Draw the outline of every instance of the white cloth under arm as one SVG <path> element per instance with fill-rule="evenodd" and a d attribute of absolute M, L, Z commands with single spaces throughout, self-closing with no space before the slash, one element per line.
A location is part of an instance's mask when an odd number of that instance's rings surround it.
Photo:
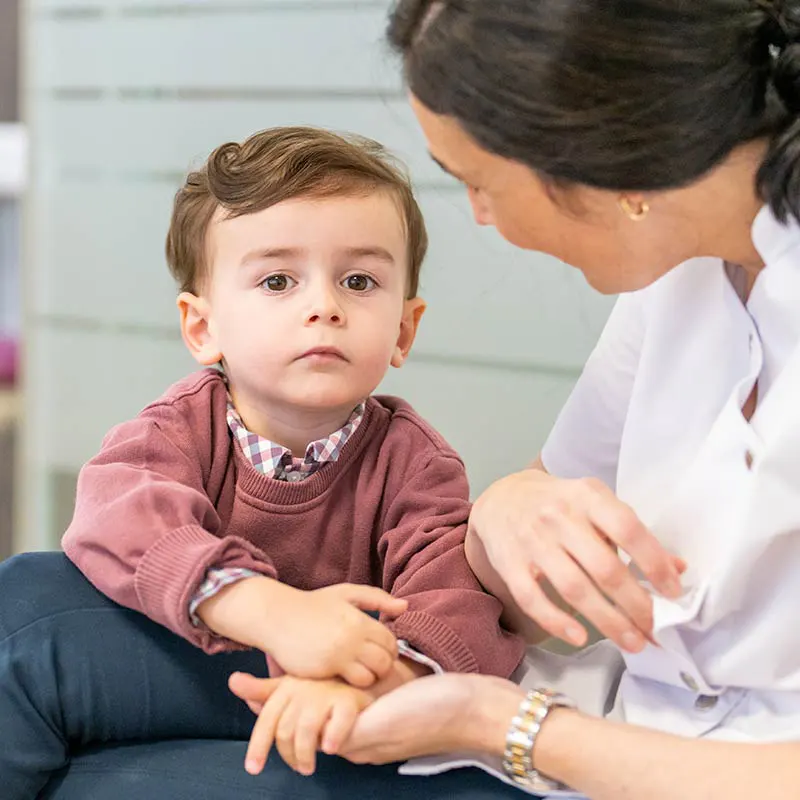
<path fill-rule="evenodd" d="M 641 346 L 644 333 L 643 304 L 646 300 L 643 293 L 622 295 L 617 301 L 597 345 L 587 362 L 580 378 L 560 414 L 542 452 L 543 465 L 551 474 L 564 478 L 596 477 L 615 489 L 620 444 L 639 362 Z"/>

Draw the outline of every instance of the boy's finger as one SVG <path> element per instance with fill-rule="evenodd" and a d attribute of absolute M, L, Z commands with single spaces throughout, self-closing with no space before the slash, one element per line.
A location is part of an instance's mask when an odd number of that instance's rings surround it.
<path fill-rule="evenodd" d="M 408 602 L 400 598 L 396 598 L 378 587 L 353 584 L 342 584 L 342 593 L 345 600 L 361 610 L 383 612 L 394 615 L 402 614 L 407 608 Z"/>
<path fill-rule="evenodd" d="M 314 773 L 316 764 L 316 752 L 320 745 L 321 732 L 330 714 L 330 707 L 326 703 L 322 705 L 304 709 L 299 718 L 296 728 L 294 749 L 297 764 L 296 768 L 301 774 L 310 776 Z"/>
<path fill-rule="evenodd" d="M 335 704 L 330 717 L 323 732 L 321 749 L 327 754 L 332 755 L 337 753 L 339 749 L 349 736 L 357 718 L 358 714 L 356 707 L 351 703 L 342 701 Z"/>
<path fill-rule="evenodd" d="M 258 678 L 246 673 L 236 672 L 231 674 L 228 680 L 228 685 L 231 692 L 245 702 L 251 701 L 264 704 L 272 696 L 280 684 L 281 678 L 268 679 Z"/>
<path fill-rule="evenodd" d="M 378 679 L 382 679 L 391 671 L 396 659 L 385 649 L 372 641 L 366 641 L 362 645 L 358 655 L 358 661 L 375 675 Z"/>
<path fill-rule="evenodd" d="M 296 695 L 286 706 L 277 723 L 275 734 L 275 746 L 282 758 L 293 770 L 298 771 L 297 760 L 295 749 L 295 736 L 302 708 Z"/>
<path fill-rule="evenodd" d="M 275 739 L 278 722 L 290 700 L 289 695 L 278 695 L 274 696 L 264 707 L 253 728 L 247 750 L 245 761 L 245 770 L 252 775 L 257 775 L 262 771 Z"/>
<path fill-rule="evenodd" d="M 362 664 L 358 662 L 351 662 L 345 666 L 341 673 L 342 679 L 352 686 L 364 689 L 371 687 L 376 681 L 376 675 L 372 671 Z"/>
<path fill-rule="evenodd" d="M 369 640 L 385 650 L 393 660 L 399 656 L 397 640 L 393 633 L 384 625 L 376 620 L 368 619 L 369 627 Z"/>

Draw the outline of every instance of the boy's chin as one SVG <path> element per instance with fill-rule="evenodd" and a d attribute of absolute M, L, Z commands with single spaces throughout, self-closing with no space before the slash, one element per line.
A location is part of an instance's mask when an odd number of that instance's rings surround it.
<path fill-rule="evenodd" d="M 354 394 L 352 390 L 344 392 L 315 392 L 299 393 L 288 400 L 289 404 L 309 411 L 344 410 L 351 410 L 372 393 L 366 390 L 363 394 Z"/>

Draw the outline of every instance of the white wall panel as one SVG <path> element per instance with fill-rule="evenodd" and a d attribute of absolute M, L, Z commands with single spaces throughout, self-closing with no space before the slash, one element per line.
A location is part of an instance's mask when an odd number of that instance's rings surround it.
<path fill-rule="evenodd" d="M 39 163 L 40 177 L 48 181 L 57 181 L 77 175 L 104 175 L 122 180 L 151 175 L 182 174 L 192 165 L 201 162 L 213 148 L 227 141 L 240 141 L 258 130 L 278 125 L 304 124 L 357 133 L 379 140 L 408 165 L 417 183 L 450 185 L 454 183 L 429 157 L 424 141 L 405 98 L 322 97 L 318 98 L 290 97 L 245 100 L 234 97 L 210 100 L 138 98 L 115 94 L 91 100 L 54 99 L 40 106 L 41 143 L 45 150 Z"/>
<path fill-rule="evenodd" d="M 245 5 L 227 13 L 141 16 L 94 16 L 36 17 L 32 33 L 40 44 L 36 88 L 145 87 L 294 89 L 320 95 L 331 90 L 375 94 L 381 91 L 400 92 L 401 83 L 398 69 L 388 64 L 382 40 L 387 15 L 384 8 L 359 7 L 346 13 L 339 7 L 312 8 L 301 3 L 296 10 L 284 5 L 277 10 L 251 10 Z"/>
<path fill-rule="evenodd" d="M 420 352 L 530 365 L 566 366 L 575 370 L 582 364 L 601 327 L 608 303 L 588 289 L 579 273 L 541 255 L 519 251 L 506 244 L 493 230 L 472 225 L 468 202 L 461 191 L 421 190 L 419 198 L 430 227 L 431 251 L 422 276 L 422 294 L 430 303 L 419 340 Z M 77 318 L 127 326 L 174 329 L 177 318 L 174 305 L 175 289 L 164 262 L 163 245 L 174 189 L 163 182 L 97 183 L 66 184 L 40 192 L 41 202 L 48 202 L 48 234 L 34 244 L 35 280 L 39 287 L 33 299 L 37 313 L 48 317 Z"/>
<path fill-rule="evenodd" d="M 398 65 L 382 42 L 389 0 L 32 0 L 26 7 L 24 104 L 31 133 L 32 182 L 26 210 L 23 272 L 26 300 L 24 372 L 26 379 L 21 547 L 53 546 L 57 541 L 64 487 L 113 424 L 129 417 L 194 366 L 178 337 L 173 286 L 164 262 L 163 247 L 173 194 L 184 172 L 219 144 L 276 124 L 310 124 L 358 132 L 381 140 L 410 164 L 431 234 L 431 252 L 423 273 L 422 292 L 430 304 L 411 363 L 386 378 L 384 389 L 410 399 L 465 457 L 476 492 L 502 473 L 523 466 L 536 452 L 608 313 L 609 302 L 590 293 L 579 274 L 548 258 L 514 250 L 490 230 L 475 227 L 463 192 L 433 165 L 405 101 Z"/>
<path fill-rule="evenodd" d="M 61 471 L 76 470 L 96 452 L 105 433 L 116 424 L 136 414 L 178 378 L 196 368 L 179 339 L 159 339 L 109 331 L 51 328 L 43 327 L 38 333 L 33 377 L 41 388 L 42 425 L 37 438 L 48 450 L 48 465 Z M 479 491 L 495 478 L 526 465 L 535 456 L 574 380 L 573 376 L 488 368 L 412 359 L 402 370 L 391 370 L 379 391 L 404 397 L 441 432 L 466 459 L 474 492 Z"/>

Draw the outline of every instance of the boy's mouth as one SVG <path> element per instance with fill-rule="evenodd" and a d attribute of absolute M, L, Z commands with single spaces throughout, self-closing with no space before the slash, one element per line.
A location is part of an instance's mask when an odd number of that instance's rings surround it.
<path fill-rule="evenodd" d="M 333 347 L 315 347 L 306 351 L 299 356 L 297 360 L 311 359 L 315 360 L 348 361 L 341 351 Z"/>

